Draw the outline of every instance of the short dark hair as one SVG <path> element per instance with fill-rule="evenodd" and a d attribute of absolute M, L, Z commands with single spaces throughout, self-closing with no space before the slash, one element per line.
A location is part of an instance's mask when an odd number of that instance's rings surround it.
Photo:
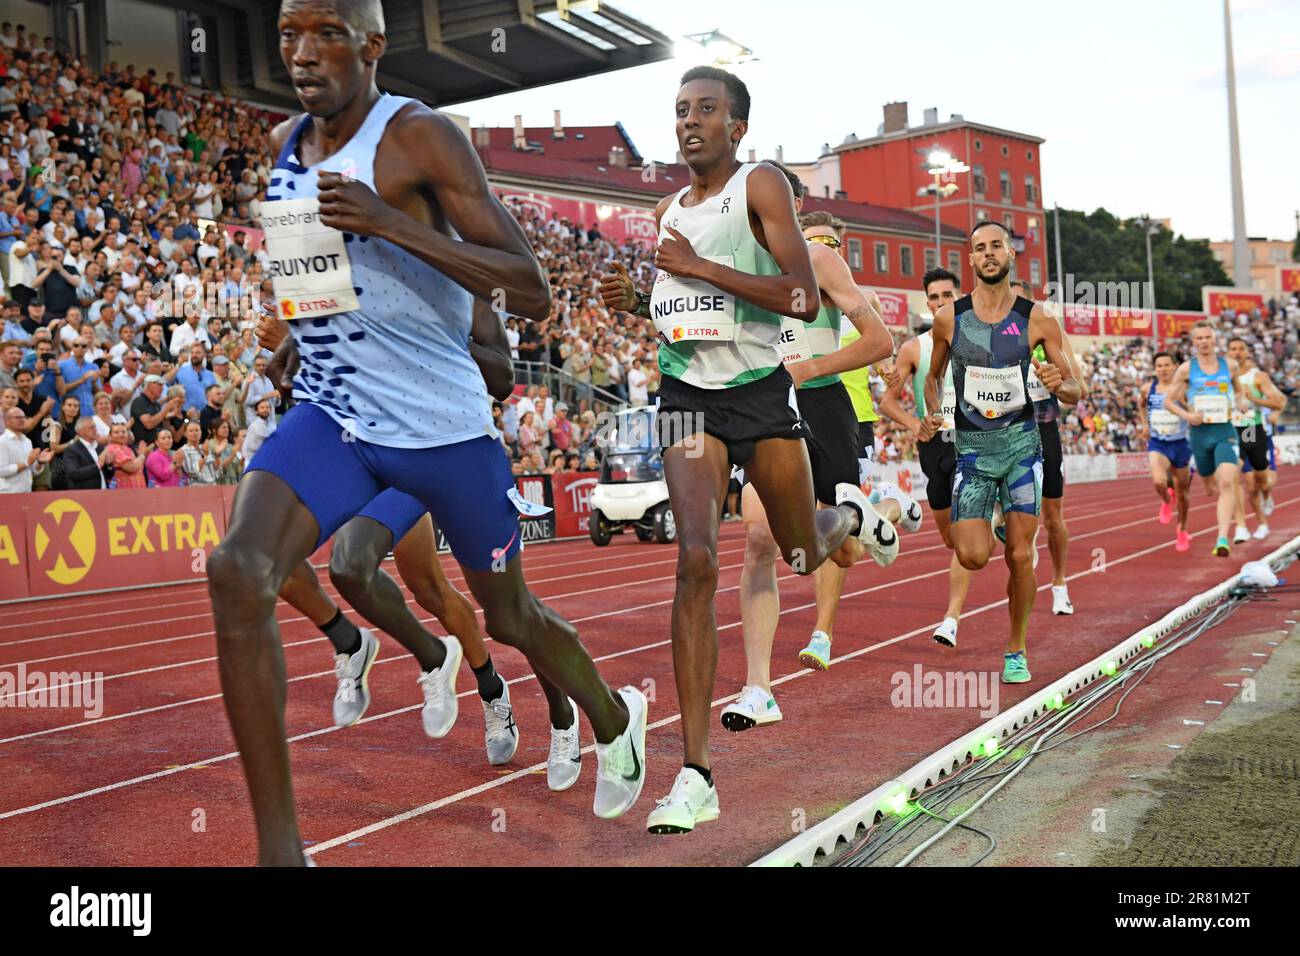
<path fill-rule="evenodd" d="M 793 194 L 796 199 L 802 198 L 807 192 L 806 188 L 799 177 L 795 173 L 782 163 L 778 161 L 769 159 L 764 161 L 766 164 L 771 165 L 779 169 L 788 181 L 791 187 Z"/>
<path fill-rule="evenodd" d="M 1023 290 L 1028 291 L 1028 285 L 1022 280 L 1018 278 L 1010 279 L 1009 286 L 1014 287 L 1018 287 Z"/>
<path fill-rule="evenodd" d="M 1227 344 L 1230 345 L 1234 342 L 1240 342 L 1249 350 L 1251 346 L 1242 336 L 1233 334 L 1227 341 Z"/>
<path fill-rule="evenodd" d="M 747 87 L 741 79 L 733 74 L 719 68 L 708 66 L 699 66 L 690 69 L 682 75 L 679 86 L 683 86 L 694 80 L 710 80 L 722 83 L 726 87 L 729 103 L 729 113 L 733 119 L 748 121 L 751 101 Z"/>
<path fill-rule="evenodd" d="M 927 271 L 922 278 L 922 290 L 928 294 L 928 288 L 931 283 L 938 281 L 952 281 L 955 290 L 960 290 L 960 278 L 948 270 L 941 267 L 937 267 Z"/>
<path fill-rule="evenodd" d="M 24 375 L 34 378 L 34 373 L 32 369 L 21 367 L 14 373 L 15 382 L 20 377 Z"/>
<path fill-rule="evenodd" d="M 1162 357 L 1168 358 L 1175 364 L 1179 364 L 1177 359 L 1170 351 L 1162 350 L 1155 353 L 1153 357 L 1153 365 Z"/>
<path fill-rule="evenodd" d="M 999 221 L 990 219 L 979 222 L 971 229 L 968 239 L 972 240 L 977 232 L 981 229 L 988 227 L 995 227 L 1002 230 L 1009 240 L 1012 237 L 1009 229 Z"/>

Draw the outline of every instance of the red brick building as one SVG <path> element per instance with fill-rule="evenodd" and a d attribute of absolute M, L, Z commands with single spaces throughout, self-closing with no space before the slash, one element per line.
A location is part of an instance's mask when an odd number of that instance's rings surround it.
<path fill-rule="evenodd" d="M 940 221 L 967 234 L 980 220 L 1000 221 L 1012 231 L 1017 251 L 1016 275 L 1040 291 L 1048 276 L 1040 155 L 1043 138 L 971 122 L 956 113 L 946 122 L 938 122 L 937 110 L 926 110 L 923 124 L 909 127 L 907 103 L 895 103 L 884 106 L 884 122 L 877 136 L 848 141 L 833 149 L 838 158 L 841 187 L 848 200 L 908 210 L 929 220 L 933 248 L 934 194 L 917 195 L 934 184 L 926 160 L 932 149 L 944 149 L 971 168 L 969 172 L 955 174 L 956 193 L 940 202 Z M 974 279 L 964 252 L 958 255 L 965 289 Z M 949 260 L 943 265 L 956 271 Z"/>

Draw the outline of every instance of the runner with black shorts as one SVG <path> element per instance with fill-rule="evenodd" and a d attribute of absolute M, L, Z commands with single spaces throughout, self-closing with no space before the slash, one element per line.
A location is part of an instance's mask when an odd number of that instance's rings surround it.
<path fill-rule="evenodd" d="M 1041 440 L 1028 394 L 1027 372 L 1031 365 L 1047 391 L 1069 402 L 1077 402 L 1083 388 L 1072 376 L 1059 323 L 1040 305 L 1013 293 L 1007 281 L 1015 255 L 1008 230 L 996 221 L 978 224 L 970 238 L 970 263 L 980 283 L 972 293 L 937 311 L 932 332 L 933 352 L 925 384 L 928 430 L 938 431 L 942 425 L 940 407 L 943 381 L 951 355 L 955 403 L 957 471 L 954 483 L 951 533 L 955 552 L 964 567 L 977 571 L 986 565 L 995 545 L 990 523 L 995 505 L 1000 503 L 1006 520 L 1010 632 L 1002 679 L 1010 684 L 1030 681 L 1025 651 L 1027 626 L 1036 591 L 1031 554 L 1040 509 L 1042 473 Z M 1030 354 L 1041 343 L 1050 362 L 1041 363 Z"/>
<path fill-rule="evenodd" d="M 844 223 L 820 211 L 800 216 L 821 295 L 821 310 L 813 324 L 787 318 L 782 331 L 782 358 L 796 384 L 798 409 L 809 433 L 806 439 L 818 507 L 834 507 L 837 484 L 858 481 L 857 422 L 852 403 L 837 373 L 872 363 L 892 354 L 892 339 L 879 314 L 856 283 L 838 249 Z M 747 676 L 738 699 L 724 708 L 720 716 L 723 727 L 736 732 L 783 719 L 770 687 L 770 658 L 781 611 L 776 562 L 780 555 L 760 499 L 752 485 L 744 485 L 742 509 L 746 526 L 745 558 L 740 581 L 740 601 Z M 846 570 L 829 561 L 815 572 L 817 620 L 811 643 L 800 655 L 802 663 L 822 670 L 829 668 L 831 636 Z M 841 317 L 864 332 L 852 346 L 840 347 Z M 802 206 L 803 185 L 797 176 L 776 162 L 789 179 L 796 198 L 796 210 Z M 888 554 L 872 554 L 884 566 L 898 554 L 896 547 Z M 910 502 L 916 519 L 920 516 L 919 507 Z"/>
<path fill-rule="evenodd" d="M 710 708 L 717 662 L 717 632 L 713 601 L 718 579 L 717 543 L 721 508 L 732 465 L 742 465 L 766 509 L 771 530 L 785 560 L 797 574 L 811 574 L 828 558 L 851 565 L 857 557 L 843 545 L 855 533 L 863 545 L 897 538 L 855 483 L 836 488 L 837 507 L 817 510 L 803 427 L 794 406 L 792 378 L 781 363 L 780 339 L 783 315 L 811 323 L 820 312 L 820 297 L 808 249 L 796 222 L 791 187 L 775 166 L 737 161 L 736 151 L 748 128 L 749 92 L 740 78 L 710 66 L 688 70 L 675 97 L 676 136 L 690 174 L 690 185 L 660 201 L 655 211 L 659 232 L 653 293 L 639 294 L 621 263 L 601 281 L 604 304 L 651 319 L 661 337 L 658 423 L 665 473 L 680 540 L 671 632 L 675 677 L 681 710 L 685 760 L 668 796 L 650 813 L 646 829 L 656 833 L 686 832 L 720 814 L 709 761 Z"/>
<path fill-rule="evenodd" d="M 1046 526 L 1053 569 L 1052 594 L 1052 614 L 1069 615 L 1074 613 L 1066 581 L 1066 566 L 1069 543 L 1069 533 L 1063 515 L 1063 499 L 1065 482 L 1062 445 L 1058 422 L 1060 415 L 1060 402 L 1040 382 L 1031 365 L 1027 378 L 1028 393 L 1034 404 L 1035 419 L 1040 431 L 1043 453 L 1042 521 L 1040 527 Z M 1063 349 L 1071 365 L 1071 376 L 1081 385 L 1083 398 L 1087 395 L 1086 381 L 1067 335 L 1062 333 Z M 1020 295 L 1026 297 L 1027 288 L 1023 282 L 1013 280 L 1010 287 Z M 1047 361 L 1040 344 L 1033 352 L 1033 358 L 1039 362 Z M 1037 566 L 1037 532 L 1033 545 L 1033 566 Z"/>
<path fill-rule="evenodd" d="M 901 346 L 889 379 L 889 388 L 880 403 L 881 411 L 889 418 L 905 427 L 916 436 L 919 462 L 926 479 L 927 500 L 944 543 L 951 550 L 953 546 L 950 529 L 953 481 L 955 476 L 956 460 L 954 428 L 955 396 L 950 365 L 944 379 L 943 392 L 942 429 L 923 441 L 927 412 L 924 383 L 929 371 L 933 349 L 931 325 L 927 324 L 918 335 Z M 944 619 L 932 636 L 935 641 L 946 646 L 956 646 L 959 621 L 973 573 L 964 567 L 954 554 L 950 562 L 948 604 Z M 922 281 L 931 318 L 942 308 L 956 302 L 960 288 L 960 278 L 947 270 L 938 267 L 926 273 Z M 916 414 L 909 413 L 900 402 L 904 386 L 910 379 Z"/>

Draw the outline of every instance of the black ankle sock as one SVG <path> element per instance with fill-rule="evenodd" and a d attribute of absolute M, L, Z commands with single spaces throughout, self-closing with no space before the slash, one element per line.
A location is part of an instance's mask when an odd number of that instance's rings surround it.
<path fill-rule="evenodd" d="M 711 771 L 712 770 L 690 763 L 685 763 L 684 767 L 694 770 L 702 776 L 710 787 L 714 786 Z"/>
<path fill-rule="evenodd" d="M 490 657 L 481 668 L 471 668 L 477 682 L 479 695 L 486 702 L 490 702 L 499 698 L 504 690 L 504 683 L 500 676 L 495 672 L 492 659 Z"/>
<path fill-rule="evenodd" d="M 326 635 L 334 647 L 337 653 L 352 655 L 359 651 L 362 645 L 361 633 L 358 628 L 345 618 L 341 610 L 336 610 L 334 617 L 319 629 Z"/>

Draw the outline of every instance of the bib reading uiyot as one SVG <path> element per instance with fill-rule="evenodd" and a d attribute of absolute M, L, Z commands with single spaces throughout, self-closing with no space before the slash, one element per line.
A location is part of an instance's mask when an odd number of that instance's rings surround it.
<path fill-rule="evenodd" d="M 1004 368 L 988 368 L 976 366 L 968 366 L 965 371 L 964 382 L 964 400 L 986 419 L 1001 418 L 1019 411 L 1025 404 L 1024 382 L 1019 365 Z"/>
<path fill-rule="evenodd" d="M 1224 394 L 1200 393 L 1195 396 L 1193 404 L 1195 411 L 1199 412 L 1204 424 L 1218 424 L 1227 423 L 1230 417 L 1228 396 Z"/>
<path fill-rule="evenodd" d="M 315 318 L 359 309 L 353 284 L 350 264 L 342 232 L 320 222 L 318 200 L 313 198 L 263 202 L 261 208 L 261 219 L 268 251 L 271 258 L 270 273 L 282 317 L 286 319 Z"/>
<path fill-rule="evenodd" d="M 1181 428 L 1183 420 L 1173 413 L 1163 409 L 1158 409 L 1151 412 L 1149 418 L 1151 430 L 1158 436 L 1171 436 L 1177 434 Z"/>
<path fill-rule="evenodd" d="M 659 272 L 655 279 L 651 301 L 651 314 L 656 329 L 671 342 L 696 341 L 732 342 L 735 337 L 735 297 L 701 280 L 680 278 L 665 272 Z M 734 264 L 731 256 L 703 256 L 708 260 L 730 267 Z"/>

